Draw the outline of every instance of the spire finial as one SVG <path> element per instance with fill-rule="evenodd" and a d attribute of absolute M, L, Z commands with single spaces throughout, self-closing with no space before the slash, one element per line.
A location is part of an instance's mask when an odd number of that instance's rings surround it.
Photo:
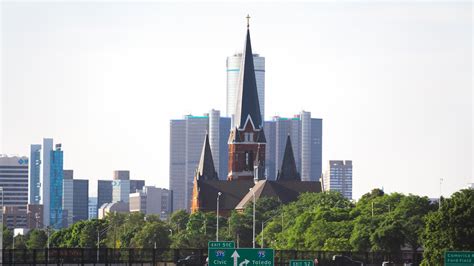
<path fill-rule="evenodd" d="M 250 18 L 249 13 L 246 17 L 247 21 L 247 28 L 249 28 L 249 21 L 251 17 Z"/>

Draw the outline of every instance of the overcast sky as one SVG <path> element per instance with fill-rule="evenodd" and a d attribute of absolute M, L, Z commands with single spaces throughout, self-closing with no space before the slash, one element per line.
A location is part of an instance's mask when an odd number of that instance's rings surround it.
<path fill-rule="evenodd" d="M 111 179 L 114 169 L 129 169 L 133 179 L 146 179 L 147 184 L 168 187 L 169 165 L 169 121 L 190 114 L 200 115 L 214 108 L 225 113 L 226 95 L 226 57 L 243 48 L 245 33 L 245 16 L 250 13 L 253 50 L 266 58 L 266 118 L 276 115 L 290 116 L 304 110 L 323 120 L 323 169 L 331 159 L 354 160 L 354 198 L 377 186 L 386 190 L 438 197 L 440 190 L 440 178 L 444 178 L 442 193 L 446 196 L 472 182 L 473 165 L 472 118 L 472 3 L 387 2 L 303 3 L 254 4 L 247 2 L 228 4 L 206 3 L 170 3 L 82 2 L 16 3 L 3 1 L 1 5 L 1 64 L 0 153 L 29 155 L 29 144 L 42 142 L 42 137 L 51 137 L 63 144 L 65 169 L 74 169 L 76 178 L 90 178 L 91 195 L 96 195 L 96 179 Z"/>

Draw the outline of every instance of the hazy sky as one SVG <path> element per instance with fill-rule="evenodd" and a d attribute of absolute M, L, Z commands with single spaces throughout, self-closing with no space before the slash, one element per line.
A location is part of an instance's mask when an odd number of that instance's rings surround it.
<path fill-rule="evenodd" d="M 245 33 L 245 16 L 250 13 L 253 51 L 266 57 L 266 119 L 274 115 L 291 116 L 303 110 L 311 111 L 313 117 L 323 118 L 323 169 L 329 159 L 353 159 L 354 193 L 356 198 L 373 188 L 438 197 L 440 190 L 439 178 L 444 178 L 442 193 L 448 195 L 472 182 L 473 164 L 472 117 L 472 3 L 387 2 L 301 3 L 170 3 L 82 2 L 16 3 L 2 1 L 1 6 L 1 64 L 0 153 L 29 155 L 29 144 L 42 142 L 42 137 L 51 137 L 63 144 L 65 169 L 74 169 L 76 178 L 90 178 L 91 195 L 96 195 L 96 179 L 111 179 L 114 169 L 130 169 L 132 179 L 146 179 L 147 184 L 168 187 L 169 163 L 169 121 L 190 113 L 199 115 L 215 108 L 225 113 L 226 95 L 226 57 L 243 48 Z"/>

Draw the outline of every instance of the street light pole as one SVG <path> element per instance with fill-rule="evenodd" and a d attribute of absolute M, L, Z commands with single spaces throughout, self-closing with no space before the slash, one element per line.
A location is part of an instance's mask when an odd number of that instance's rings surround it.
<path fill-rule="evenodd" d="M 251 189 L 250 187 L 249 191 L 251 191 L 253 196 L 253 234 L 252 243 L 252 247 L 255 248 L 255 225 L 256 227 L 255 220 L 255 209 L 256 207 L 255 194 L 252 187 Z"/>
<path fill-rule="evenodd" d="M 222 194 L 221 192 L 218 192 L 217 201 L 217 224 L 216 237 L 216 241 L 219 241 L 219 199 Z"/>

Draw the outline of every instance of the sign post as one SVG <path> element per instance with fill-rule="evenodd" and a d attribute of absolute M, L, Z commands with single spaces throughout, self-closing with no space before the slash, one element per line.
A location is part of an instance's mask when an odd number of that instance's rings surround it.
<path fill-rule="evenodd" d="M 446 251 L 444 254 L 444 265 L 447 266 L 470 266 L 474 265 L 474 251 Z"/>

